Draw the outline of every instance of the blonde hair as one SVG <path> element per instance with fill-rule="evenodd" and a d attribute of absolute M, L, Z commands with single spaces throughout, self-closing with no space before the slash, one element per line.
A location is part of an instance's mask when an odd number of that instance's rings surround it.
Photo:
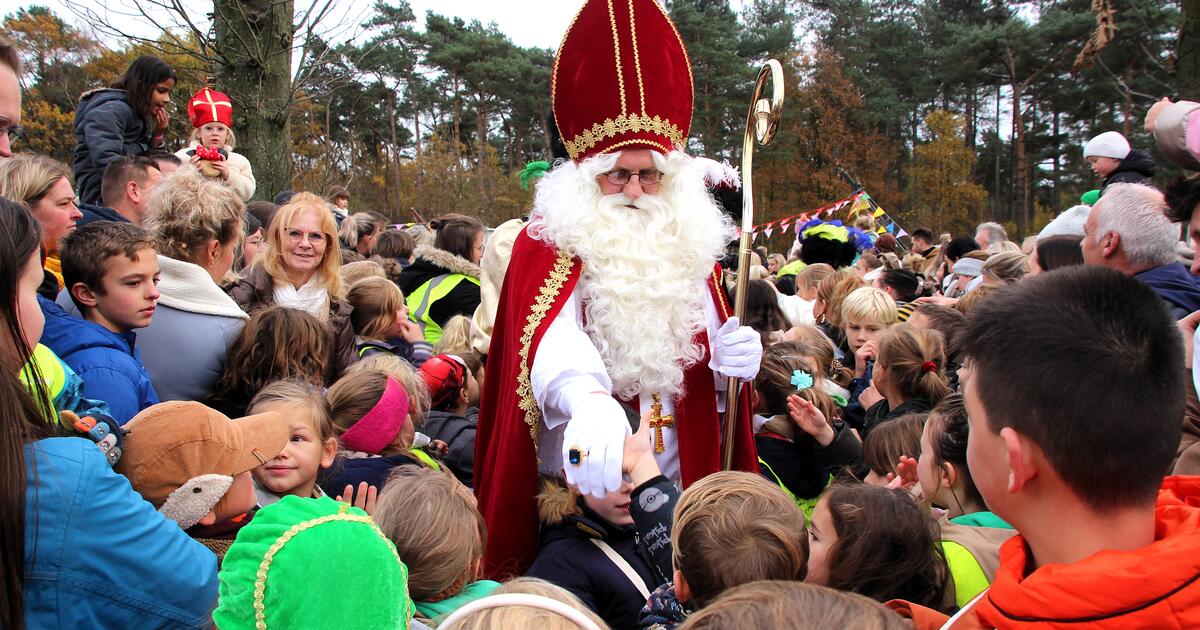
<path fill-rule="evenodd" d="M 879 340 L 879 352 L 875 370 L 886 370 L 888 382 L 898 389 L 907 399 L 920 399 L 932 406 L 937 405 L 950 391 L 941 373 L 946 364 L 945 345 L 941 333 L 919 328 L 907 323 L 890 327 Z M 928 369 L 928 364 L 932 364 L 932 369 Z"/>
<path fill-rule="evenodd" d="M 464 315 L 456 315 L 449 320 L 443 328 L 443 336 L 434 349 L 434 354 L 456 354 L 473 352 L 471 344 L 471 329 L 472 323 L 470 318 Z"/>
<path fill-rule="evenodd" d="M 386 278 L 378 277 L 367 277 L 353 284 L 347 295 L 347 300 L 354 309 L 350 317 L 355 333 L 366 339 L 386 340 L 396 321 L 396 314 L 404 308 L 404 296 L 398 287 Z"/>
<path fill-rule="evenodd" d="M 842 303 L 842 314 L 841 318 L 843 325 L 852 323 L 863 324 L 877 323 L 887 326 L 894 324 L 898 320 L 897 307 L 894 299 L 884 291 L 873 287 L 860 287 L 851 292 Z"/>
<path fill-rule="evenodd" d="M 834 273 L 824 279 L 818 287 L 818 299 L 826 303 L 826 312 L 825 317 L 827 322 L 836 329 L 840 331 L 843 324 L 842 315 L 842 305 L 847 295 L 858 288 L 866 286 L 865 281 L 855 273 L 843 270 Z"/>
<path fill-rule="evenodd" d="M 807 571 L 808 540 L 804 514 L 782 490 L 758 474 L 736 471 L 721 471 L 704 477 L 682 493 L 674 511 L 674 523 L 671 535 L 673 564 L 687 582 L 698 607 L 702 607 L 731 587 L 762 579 L 803 580 Z"/>
<path fill-rule="evenodd" d="M 400 466 L 392 472 L 383 488 L 372 516 L 385 536 L 395 544 L 397 553 L 409 569 L 408 586 L 411 597 L 418 602 L 440 601 L 460 593 L 465 586 L 474 581 L 486 544 L 485 523 L 470 493 L 450 472 L 412 466 Z"/>
<path fill-rule="evenodd" d="M 215 239 L 222 247 L 240 243 L 244 235 L 245 206 L 241 198 L 228 187 L 215 180 L 201 175 L 194 169 L 182 169 L 161 183 L 151 193 L 146 227 L 154 235 L 158 252 L 173 259 L 199 264 L 208 244 Z"/>
<path fill-rule="evenodd" d="M 1015 282 L 1026 275 L 1029 271 L 1028 258 L 1025 254 L 1017 252 L 1005 252 L 992 255 L 983 264 L 982 271 L 985 281 L 1001 282 L 1007 284 Z"/>
<path fill-rule="evenodd" d="M 15 154 L 8 160 L 0 161 L 0 195 L 23 206 L 32 212 L 34 206 L 46 196 L 50 189 L 62 178 L 73 184 L 72 171 L 65 164 L 44 156 L 27 153 Z"/>
<path fill-rule="evenodd" d="M 549 610 L 512 604 L 482 610 L 463 618 L 452 626 L 440 625 L 440 630 L 508 630 L 514 628 L 536 628 L 540 630 L 578 630 L 579 626 L 568 618 Z M 563 588 L 541 579 L 529 577 L 521 577 L 509 581 L 494 591 L 492 595 L 521 594 L 541 596 L 566 604 L 580 612 L 603 630 L 607 630 L 609 626 L 576 596 Z"/>
<path fill-rule="evenodd" d="M 343 264 L 340 269 L 345 287 L 352 288 L 356 283 L 369 278 L 380 278 L 385 279 L 387 277 L 382 265 L 375 261 L 371 260 L 360 260 Z"/>
<path fill-rule="evenodd" d="M 269 384 L 258 392 L 248 404 L 247 413 L 252 415 L 256 407 L 263 404 L 278 402 L 305 407 L 312 423 L 311 427 L 322 443 L 337 438 L 329 407 L 321 388 L 311 383 L 297 380 L 280 380 Z"/>
<path fill-rule="evenodd" d="M 362 238 L 374 234 L 380 230 L 381 224 L 376 218 L 367 212 L 359 212 L 344 218 L 338 230 L 338 235 L 348 248 L 355 249 Z"/>
<path fill-rule="evenodd" d="M 836 357 L 836 348 L 833 341 L 818 328 L 810 323 L 791 328 L 785 336 L 785 341 L 795 343 L 800 354 L 813 360 L 812 366 L 824 379 L 829 380 L 844 388 L 848 388 L 853 380 L 853 372 L 842 364 Z"/>
<path fill-rule="evenodd" d="M 798 581 L 764 580 L 733 587 L 713 603 L 688 617 L 677 629 L 682 630 L 723 630 L 733 628 L 851 628 L 855 630 L 902 630 L 909 627 L 902 618 L 874 600 L 859 594 Z"/>
<path fill-rule="evenodd" d="M 204 124 L 219 124 L 226 129 L 227 134 L 226 139 L 225 146 L 232 150 L 236 147 L 236 136 L 232 128 L 218 121 L 214 121 Z M 199 144 L 200 140 L 200 127 L 194 127 L 188 139 L 188 144 Z"/>
<path fill-rule="evenodd" d="M 976 306 L 990 294 L 998 289 L 1003 285 L 991 284 L 985 282 L 972 290 L 957 300 L 954 305 L 954 309 L 966 316 Z"/>
<path fill-rule="evenodd" d="M 261 265 L 276 282 L 283 283 L 289 282 L 287 272 L 283 262 L 285 233 L 294 219 L 305 212 L 311 212 L 315 214 L 320 224 L 326 243 L 323 257 L 318 269 L 323 287 L 327 290 L 331 298 L 343 299 L 345 290 L 344 283 L 340 272 L 341 254 L 334 217 L 321 198 L 311 193 L 301 192 L 292 197 L 290 201 L 277 210 L 264 236 L 265 248 L 253 265 Z"/>
<path fill-rule="evenodd" d="M 835 269 L 831 266 L 825 263 L 816 263 L 806 267 L 797 273 L 795 283 L 797 291 L 802 289 L 807 290 L 819 287 L 822 282 L 828 277 L 836 273 Z"/>
<path fill-rule="evenodd" d="M 409 363 L 403 359 L 389 353 L 377 353 L 352 364 L 344 373 L 342 378 L 360 372 L 382 372 L 400 382 L 406 391 L 410 402 L 410 407 L 415 417 L 415 423 L 420 427 L 421 421 L 430 408 L 430 397 L 426 383 L 418 371 Z"/>

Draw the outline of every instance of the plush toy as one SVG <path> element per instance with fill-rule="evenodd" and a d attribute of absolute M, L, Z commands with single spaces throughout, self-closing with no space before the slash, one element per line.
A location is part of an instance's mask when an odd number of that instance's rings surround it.
<path fill-rule="evenodd" d="M 213 148 L 201 146 L 197 146 L 193 151 L 189 151 L 189 154 L 194 154 L 200 158 L 196 166 L 201 173 L 208 177 L 220 177 L 221 173 L 212 163 L 226 160 L 227 156 L 224 149 Z"/>
<path fill-rule="evenodd" d="M 95 442 L 105 456 L 111 466 L 115 466 L 123 454 L 124 440 L 124 431 L 113 418 L 99 414 L 81 417 L 68 410 L 63 410 L 60 414 L 65 425 L 72 427 L 84 437 Z"/>

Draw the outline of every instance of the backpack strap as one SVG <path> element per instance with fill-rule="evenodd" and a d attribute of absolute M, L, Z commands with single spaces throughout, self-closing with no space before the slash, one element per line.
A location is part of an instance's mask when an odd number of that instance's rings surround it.
<path fill-rule="evenodd" d="M 642 578 L 637 573 L 629 563 L 609 545 L 600 539 L 590 538 L 589 540 L 602 551 L 627 578 L 644 598 L 648 600 L 650 596 L 650 590 Z"/>

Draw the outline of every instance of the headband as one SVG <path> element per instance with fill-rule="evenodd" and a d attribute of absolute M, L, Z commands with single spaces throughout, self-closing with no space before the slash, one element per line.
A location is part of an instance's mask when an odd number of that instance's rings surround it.
<path fill-rule="evenodd" d="M 568 619 L 584 630 L 600 630 L 598 625 L 588 618 L 585 614 L 563 602 L 547 597 L 539 595 L 518 593 L 509 593 L 489 596 L 470 603 L 458 609 L 438 625 L 439 628 L 451 629 L 455 623 L 476 612 L 489 609 L 510 606 L 524 606 L 546 610 L 557 614 Z"/>
<path fill-rule="evenodd" d="M 401 383 L 394 378 L 388 377 L 385 391 L 376 405 L 340 437 L 340 442 L 349 450 L 378 453 L 391 444 L 399 433 L 409 414 L 409 398 Z"/>

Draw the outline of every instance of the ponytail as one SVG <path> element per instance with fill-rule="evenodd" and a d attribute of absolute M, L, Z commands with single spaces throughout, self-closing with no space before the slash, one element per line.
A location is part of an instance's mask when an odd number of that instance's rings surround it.
<path fill-rule="evenodd" d="M 942 373 L 946 363 L 945 345 L 940 334 L 915 327 L 910 324 L 899 324 L 889 328 L 880 340 L 878 363 L 887 368 L 889 381 L 895 385 L 905 399 L 920 399 L 931 405 L 936 405 L 951 392 Z"/>

